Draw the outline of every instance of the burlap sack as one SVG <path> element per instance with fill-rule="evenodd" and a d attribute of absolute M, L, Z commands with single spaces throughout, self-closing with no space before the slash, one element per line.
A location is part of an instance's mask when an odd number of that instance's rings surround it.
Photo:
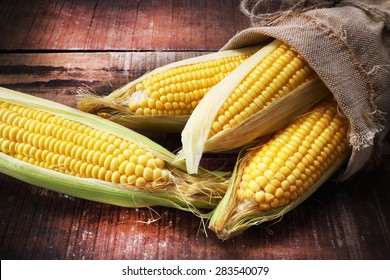
<path fill-rule="evenodd" d="M 373 162 L 378 157 L 383 139 L 389 128 L 390 98 L 390 1 L 386 0 L 340 1 L 326 1 L 310 0 L 306 1 L 278 0 L 244 0 L 241 4 L 241 9 L 243 13 L 250 17 L 253 27 L 244 30 L 232 38 L 222 49 L 236 48 L 256 44 L 271 37 L 277 38 L 296 48 L 305 58 L 332 92 L 341 109 L 351 122 L 349 137 L 353 150 L 347 166 L 340 179 L 344 181 L 369 162 Z"/>

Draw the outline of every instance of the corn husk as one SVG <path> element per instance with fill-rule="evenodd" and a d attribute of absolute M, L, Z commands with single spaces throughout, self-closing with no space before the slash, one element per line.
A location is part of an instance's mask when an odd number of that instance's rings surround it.
<path fill-rule="evenodd" d="M 231 150 L 245 146 L 259 138 L 263 137 L 278 130 L 295 118 L 308 110 L 325 97 L 331 94 L 330 92 L 320 79 L 316 78 L 303 84 L 292 91 L 261 110 L 234 127 L 220 132 L 209 138 L 211 127 L 221 107 L 230 94 L 241 82 L 254 67 L 270 53 L 280 45 L 280 41 L 275 40 L 261 49 L 236 68 L 222 81 L 212 88 L 204 98 L 200 102 L 191 115 L 182 132 L 182 149 L 176 157 L 176 162 L 186 159 L 187 171 L 191 174 L 198 172 L 199 163 L 204 152 L 214 152 Z"/>
<path fill-rule="evenodd" d="M 175 155 L 146 137 L 115 123 L 61 104 L 0 87 L 0 101 L 33 108 L 44 111 L 70 119 L 134 142 L 165 161 L 174 182 L 156 187 L 136 187 L 129 184 L 117 184 L 91 178 L 82 178 L 64 174 L 52 170 L 48 170 L 22 161 L 0 152 L 0 172 L 33 185 L 65 194 L 89 200 L 127 207 L 138 207 L 165 206 L 194 212 L 200 214 L 202 208 L 214 208 L 227 189 L 227 180 L 223 173 L 202 170 L 201 175 L 197 176 L 190 176 L 185 171 L 185 165 L 173 163 Z"/>
<path fill-rule="evenodd" d="M 233 173 L 227 192 L 216 208 L 212 211 L 209 223 L 209 228 L 215 232 L 219 239 L 225 240 L 243 232 L 250 227 L 255 226 L 270 221 L 281 219 L 287 213 L 293 210 L 308 198 L 325 182 L 341 168 L 348 158 L 349 151 L 336 161 L 333 166 L 326 171 L 313 185 L 295 200 L 285 205 L 269 211 L 261 211 L 257 203 L 246 201 L 240 203 L 236 196 L 236 191 L 239 185 L 245 167 L 250 160 L 256 153 L 256 149 L 250 148 L 246 148 L 241 152 Z"/>
<path fill-rule="evenodd" d="M 156 68 L 133 81 L 114 91 L 106 96 L 99 96 L 86 90 L 79 91 L 78 105 L 77 106 L 80 110 L 98 115 L 105 118 L 109 119 L 122 125 L 134 129 L 141 129 L 153 131 L 174 132 L 181 132 L 190 115 L 180 115 L 170 116 L 166 115 L 158 116 L 137 115 L 131 112 L 128 107 L 130 101 L 135 102 L 141 98 L 143 94 L 133 90 L 136 84 L 155 74 L 163 72 L 170 69 L 182 66 L 205 62 L 226 57 L 236 56 L 254 53 L 264 45 L 258 45 L 246 48 L 231 50 L 226 50 L 208 54 L 175 62 Z"/>

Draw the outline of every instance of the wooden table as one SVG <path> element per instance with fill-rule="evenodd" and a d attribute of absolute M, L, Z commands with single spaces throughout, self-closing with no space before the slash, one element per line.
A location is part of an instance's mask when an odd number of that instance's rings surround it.
<path fill-rule="evenodd" d="M 211 231 L 204 229 L 200 219 L 192 214 L 162 207 L 150 209 L 130 209 L 92 202 L 42 190 L 7 176 L 0 174 L 0 259 L 390 259 L 390 158 L 387 153 L 376 168 L 370 171 L 363 170 L 345 183 L 326 183 L 309 199 L 278 222 L 250 228 L 242 234 L 223 242 L 217 239 Z M 0 0 L 0 86 L 9 88 L 76 107 L 76 91 L 86 86 L 99 94 L 106 94 L 155 67 L 174 61 L 218 50 L 237 32 L 249 26 L 249 22 L 238 10 L 239 1 L 172 0 L 158 1 L 105 1 L 87 0 L 83 1 L 45 0 L 40 1 Z M 146 133 L 149 137 L 173 151 L 180 147 L 180 134 Z M 231 169 L 236 161 L 234 156 L 227 154 L 216 158 L 208 157 L 203 161 L 204 167 Z"/>

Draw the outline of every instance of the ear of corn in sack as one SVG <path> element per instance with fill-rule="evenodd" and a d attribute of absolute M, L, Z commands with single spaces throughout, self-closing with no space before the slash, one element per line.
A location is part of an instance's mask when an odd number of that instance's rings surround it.
<path fill-rule="evenodd" d="M 292 48 L 278 40 L 274 40 L 254 54 L 234 70 L 222 81 L 212 88 L 195 109 L 182 132 L 182 148 L 177 157 L 177 161 L 186 159 L 188 173 L 196 173 L 203 152 L 209 152 L 231 150 L 245 146 L 255 139 L 274 132 L 290 122 L 294 118 L 303 113 L 329 94 L 330 92 L 303 58 Z"/>
<path fill-rule="evenodd" d="M 99 115 L 128 127 L 133 128 L 178 132 L 182 130 L 189 116 L 207 92 L 247 58 L 258 50 L 262 46 L 257 46 L 242 49 L 222 51 L 179 61 L 159 67 L 135 80 L 116 90 L 107 96 L 101 97 L 88 93 L 81 93 L 78 104 L 78 109 Z"/>
<path fill-rule="evenodd" d="M 228 191 L 215 210 L 211 217 L 209 227 L 216 232 L 219 238 L 226 239 L 242 231 L 251 226 L 279 218 L 300 204 L 314 192 L 323 183 L 339 169 L 349 154 L 349 147 L 347 138 L 348 120 L 338 112 L 335 103 L 326 105 L 317 107 L 308 113 L 297 119 L 275 134 L 266 142 L 245 151 L 237 164 Z"/>
<path fill-rule="evenodd" d="M 3 88 L 0 88 L 0 172 L 34 185 L 81 198 L 128 207 L 167 206 L 196 212 L 198 208 L 213 208 L 227 189 L 222 173 L 214 173 L 204 170 L 201 176 L 190 176 L 185 173 L 185 166 L 172 164 L 174 155 L 153 141 L 122 126 L 105 119 L 47 100 Z"/>

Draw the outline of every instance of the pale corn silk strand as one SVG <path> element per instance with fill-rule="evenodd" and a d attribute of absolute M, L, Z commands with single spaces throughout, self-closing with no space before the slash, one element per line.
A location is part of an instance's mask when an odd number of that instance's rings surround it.
<path fill-rule="evenodd" d="M 339 106 L 350 122 L 349 141 L 353 148 L 348 164 L 340 180 L 346 180 L 368 163 L 379 157 L 383 139 L 389 129 L 390 95 L 390 13 L 390 2 L 369 0 L 361 1 L 321 1 L 315 0 L 301 1 L 281 0 L 277 1 L 263 0 L 245 0 L 241 2 L 241 11 L 251 19 L 252 27 L 242 31 L 232 38 L 222 49 L 230 49 L 259 43 L 271 37 L 276 38 L 295 48 L 305 59 L 332 92 Z"/>

